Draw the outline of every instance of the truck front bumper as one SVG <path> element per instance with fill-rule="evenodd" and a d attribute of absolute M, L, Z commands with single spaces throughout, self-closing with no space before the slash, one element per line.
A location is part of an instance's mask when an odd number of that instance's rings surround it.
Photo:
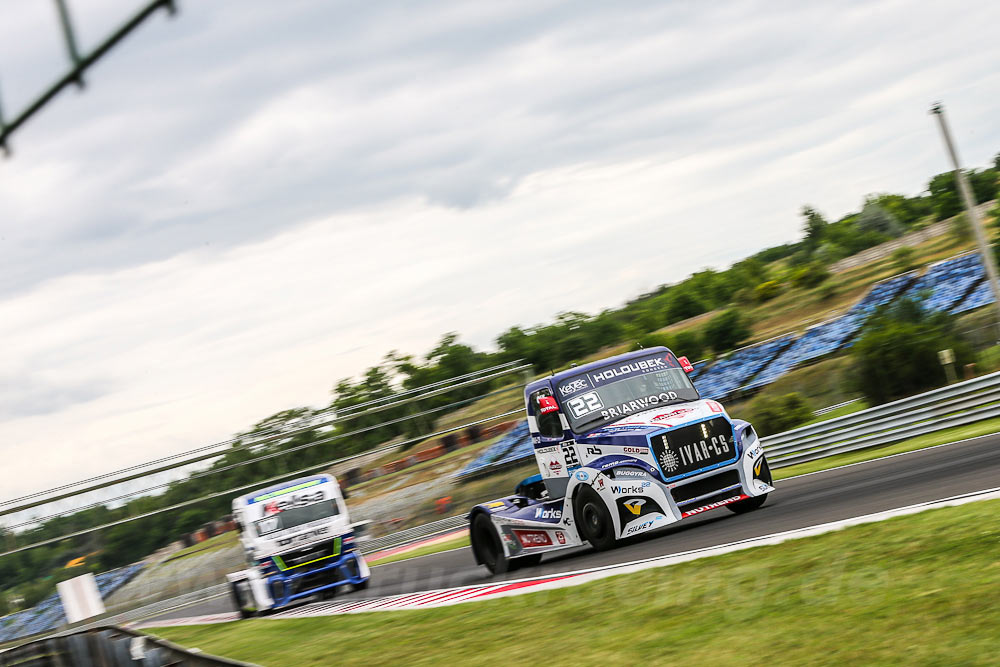
<path fill-rule="evenodd" d="M 282 569 L 280 557 L 275 564 L 276 570 L 265 574 L 254 568 L 227 575 L 238 605 L 246 611 L 264 611 L 286 606 L 294 601 L 321 593 L 346 584 L 358 585 L 367 581 L 370 576 L 370 569 L 359 551 L 353 550 L 318 563 L 310 563 Z"/>

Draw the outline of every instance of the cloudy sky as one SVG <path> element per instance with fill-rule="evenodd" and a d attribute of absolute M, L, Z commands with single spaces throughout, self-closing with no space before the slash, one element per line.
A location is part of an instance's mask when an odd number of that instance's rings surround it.
<path fill-rule="evenodd" d="M 834 219 L 856 208 L 869 191 L 915 193 L 948 165 L 927 106 L 944 99 L 965 163 L 983 167 L 1000 148 L 998 2 L 574 2 L 432 3 L 230 0 L 181 2 L 178 16 L 156 15 L 90 72 L 86 92 L 66 91 L 13 136 L 13 156 L 0 164 L 0 500 L 219 440 L 282 408 L 326 405 L 333 382 L 372 366 L 390 349 L 422 354 L 447 330 L 482 348 L 512 324 L 533 325 L 563 310 L 596 311 L 707 266 L 720 267 L 761 248 L 798 238 L 798 208 L 809 202 Z M 0 0 L 0 100 L 8 119 L 66 67 L 52 3 Z M 137 0 L 71 0 L 83 50 L 88 50 L 140 4 Z"/>

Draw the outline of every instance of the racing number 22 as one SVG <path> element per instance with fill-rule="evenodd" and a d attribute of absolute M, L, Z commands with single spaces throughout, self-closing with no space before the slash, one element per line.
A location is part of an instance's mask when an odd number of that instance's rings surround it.
<path fill-rule="evenodd" d="M 603 408 L 603 404 L 596 392 L 589 392 L 574 398 L 568 402 L 568 406 L 572 412 L 573 416 L 576 418 Z"/>

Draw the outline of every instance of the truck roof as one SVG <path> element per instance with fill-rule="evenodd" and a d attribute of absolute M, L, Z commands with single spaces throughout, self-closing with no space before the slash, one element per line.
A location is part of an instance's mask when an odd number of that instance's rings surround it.
<path fill-rule="evenodd" d="M 626 362 L 635 358 L 647 356 L 652 353 L 672 353 L 669 349 L 663 346 L 657 346 L 628 352 L 567 369 L 532 382 L 525 389 L 525 396 L 543 386 L 547 386 L 549 382 L 556 384 L 565 379 L 618 362 Z"/>
<path fill-rule="evenodd" d="M 320 483 L 329 482 L 335 482 L 335 478 L 331 475 L 325 474 L 321 474 L 299 478 L 260 489 L 254 490 L 235 499 L 234 502 L 239 502 L 243 504 L 250 504 L 263 501 L 275 496 L 310 487 Z"/>

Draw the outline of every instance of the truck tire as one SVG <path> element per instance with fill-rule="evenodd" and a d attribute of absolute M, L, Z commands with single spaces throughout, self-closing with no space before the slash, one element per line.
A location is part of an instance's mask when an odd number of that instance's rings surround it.
<path fill-rule="evenodd" d="M 596 492 L 588 486 L 583 486 L 574 500 L 574 515 L 581 536 L 589 542 L 596 551 L 605 551 L 616 545 L 616 538 L 613 520 L 604 502 Z"/>
<path fill-rule="evenodd" d="M 247 601 L 243 601 L 237 582 L 230 582 L 230 593 L 233 604 L 241 619 L 245 620 L 254 616 L 255 612 L 247 609 L 246 604 Z"/>
<path fill-rule="evenodd" d="M 746 513 L 760 508 L 765 502 L 769 494 L 765 494 L 756 496 L 737 502 L 726 505 L 727 509 L 737 514 Z M 766 458 L 763 461 L 763 468 L 758 478 L 769 485 L 772 485 L 772 476 Z"/>
<path fill-rule="evenodd" d="M 472 546 L 481 563 L 493 574 L 503 574 L 510 569 L 510 561 L 505 556 L 501 542 L 494 526 L 488 515 L 480 513 L 473 520 L 470 533 Z"/>

